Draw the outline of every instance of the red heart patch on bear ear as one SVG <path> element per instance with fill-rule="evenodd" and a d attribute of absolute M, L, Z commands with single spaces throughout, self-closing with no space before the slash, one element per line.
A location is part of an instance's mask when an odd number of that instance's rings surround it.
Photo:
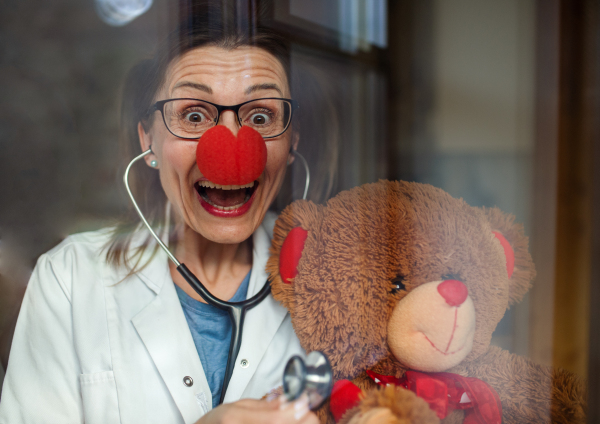
<path fill-rule="evenodd" d="M 493 231 L 493 233 L 500 242 L 504 250 L 505 255 L 506 259 L 506 267 L 509 279 L 511 277 L 514 270 L 515 260 L 514 251 L 512 247 L 508 241 L 501 233 L 497 231 Z"/>
<path fill-rule="evenodd" d="M 296 277 L 298 273 L 297 267 L 303 251 L 305 242 L 309 232 L 300 227 L 295 227 L 287 235 L 282 245 L 279 257 L 279 272 L 284 283 L 290 284 L 292 279 Z"/>
<path fill-rule="evenodd" d="M 203 176 L 213 183 L 223 185 L 242 185 L 250 183 L 259 178 L 265 167 L 267 159 L 267 151 L 265 141 L 257 131 L 247 126 L 242 126 L 238 132 L 237 137 L 226 127 L 222 125 L 216 125 L 205 132 L 199 140 L 197 145 L 196 156 L 197 165 Z"/>

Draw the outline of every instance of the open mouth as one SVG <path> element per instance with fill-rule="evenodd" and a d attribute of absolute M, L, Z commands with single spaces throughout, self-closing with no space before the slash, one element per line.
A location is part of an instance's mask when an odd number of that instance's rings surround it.
<path fill-rule="evenodd" d="M 258 187 L 258 180 L 245 185 L 219 185 L 206 180 L 202 180 L 195 183 L 195 188 L 200 198 L 216 211 L 227 212 L 235 211 L 241 208 L 249 202 Z"/>

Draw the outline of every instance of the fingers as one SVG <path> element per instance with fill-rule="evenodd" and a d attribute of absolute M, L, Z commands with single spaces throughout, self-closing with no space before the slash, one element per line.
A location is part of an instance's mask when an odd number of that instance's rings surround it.
<path fill-rule="evenodd" d="M 269 403 L 270 402 L 265 402 L 261 400 L 251 399 L 243 399 L 230 404 L 228 404 L 233 406 L 234 405 L 237 407 L 242 408 L 246 408 L 252 410 L 266 409 L 265 408 L 265 404 Z"/>
<path fill-rule="evenodd" d="M 273 388 L 267 393 L 266 400 L 269 401 L 276 399 L 280 397 L 284 396 L 283 391 L 283 387 L 280 385 Z"/>
<path fill-rule="evenodd" d="M 309 400 L 306 395 L 302 395 L 296 400 L 292 402 L 286 402 L 282 396 L 280 403 L 279 409 L 284 412 L 287 417 L 293 417 L 294 421 L 298 421 L 302 419 L 309 411 Z"/>
<path fill-rule="evenodd" d="M 298 422 L 300 424 L 320 424 L 320 421 L 315 413 L 311 412 L 309 412 L 303 416 Z"/>

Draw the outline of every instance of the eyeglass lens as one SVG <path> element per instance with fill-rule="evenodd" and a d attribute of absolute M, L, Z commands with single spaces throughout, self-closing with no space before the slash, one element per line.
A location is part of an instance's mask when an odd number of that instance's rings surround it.
<path fill-rule="evenodd" d="M 179 138 L 198 138 L 206 131 L 217 124 L 218 110 L 214 105 L 199 100 L 187 99 L 177 99 L 165 103 L 163 111 L 165 123 L 170 131 Z M 291 106 L 288 101 L 277 99 L 258 99 L 242 105 L 238 112 L 238 120 L 242 126 L 249 126 L 256 130 L 264 137 L 275 137 L 285 132 L 291 117 Z"/>

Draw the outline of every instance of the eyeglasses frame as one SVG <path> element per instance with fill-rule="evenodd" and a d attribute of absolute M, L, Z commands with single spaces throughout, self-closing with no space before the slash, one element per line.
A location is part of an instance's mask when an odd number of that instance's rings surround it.
<path fill-rule="evenodd" d="M 286 126 L 282 132 L 274 136 L 262 137 L 265 139 L 269 139 L 278 137 L 287 131 L 292 121 L 294 111 L 300 107 L 296 100 L 284 98 L 272 97 L 267 97 L 265 98 L 253 99 L 236 105 L 224 106 L 201 99 L 191 98 L 176 98 L 161 100 L 153 104 L 148 110 L 146 114 L 146 118 L 156 111 L 160 111 L 162 116 L 164 125 L 171 134 L 181 139 L 190 140 L 197 140 L 201 137 L 182 137 L 173 133 L 167 124 L 164 112 L 164 105 L 169 102 L 180 100 L 194 100 L 203 102 L 214 106 L 217 110 L 217 115 L 214 121 L 216 127 L 220 119 L 221 114 L 223 111 L 230 110 L 234 112 L 236 116 L 240 126 L 243 126 L 239 113 L 241 107 L 249 103 L 260 100 L 280 100 L 288 102 L 290 105 L 290 117 Z"/>

